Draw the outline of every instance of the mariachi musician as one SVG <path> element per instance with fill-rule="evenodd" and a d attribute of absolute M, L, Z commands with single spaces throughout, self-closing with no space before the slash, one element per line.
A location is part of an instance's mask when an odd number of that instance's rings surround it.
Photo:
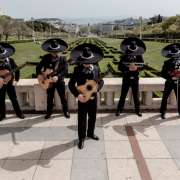
<path fill-rule="evenodd" d="M 86 128 L 87 130 L 87 137 L 92 139 L 95 140 L 99 140 L 99 137 L 94 134 L 96 120 L 97 104 L 97 91 L 99 91 L 102 87 L 104 83 L 100 78 L 99 73 L 98 61 L 99 61 L 104 58 L 103 57 L 103 53 L 101 49 L 97 46 L 92 44 L 86 43 L 78 46 L 73 49 L 71 53 L 71 58 L 77 65 L 74 70 L 74 72 L 69 82 L 69 88 L 73 95 L 78 98 L 78 138 L 79 136 L 78 148 L 81 149 L 84 147 L 84 141 L 86 137 Z M 86 126 L 87 124 L 87 114 L 88 116 L 88 126 Z"/>
<path fill-rule="evenodd" d="M 61 55 L 61 51 L 62 52 L 66 50 L 68 46 L 66 42 L 58 38 L 54 39 L 50 39 L 46 41 L 42 44 L 42 49 L 49 53 L 42 57 L 42 59 L 36 68 L 36 72 L 40 83 L 41 84 L 45 82 L 49 82 L 49 80 L 51 80 L 47 87 L 47 113 L 45 117 L 45 119 L 47 119 L 51 117 L 52 112 L 53 108 L 53 104 L 55 89 L 57 89 L 58 94 L 60 97 L 64 115 L 66 118 L 70 118 L 70 115 L 68 111 L 68 105 L 65 90 L 65 83 L 64 78 L 68 71 L 68 65 L 66 59 L 66 57 Z M 45 76 L 45 71 L 49 75 L 45 77 L 48 79 L 42 78 Z"/>
<path fill-rule="evenodd" d="M 140 112 L 139 92 L 139 78 L 138 76 L 140 71 L 143 69 L 144 65 L 144 61 L 142 55 L 145 52 L 146 48 L 146 47 L 142 40 L 141 40 L 137 38 L 131 37 L 123 40 L 120 46 L 121 50 L 122 50 L 123 54 L 121 57 L 118 67 L 119 70 L 122 71 L 123 78 L 122 81 L 122 85 L 121 94 L 117 108 L 116 115 L 117 116 L 119 116 L 120 113 L 122 113 L 124 107 L 125 101 L 129 89 L 131 86 L 134 101 L 135 107 L 135 111 L 138 116 L 142 116 L 142 114 Z"/>
<path fill-rule="evenodd" d="M 24 119 L 25 117 L 20 108 L 17 98 L 16 93 L 15 86 L 19 80 L 20 76 L 20 73 L 15 62 L 13 58 L 11 58 L 9 57 L 15 53 L 15 48 L 12 46 L 6 43 L 2 43 L 1 41 L 0 46 L 0 121 L 2 121 L 6 116 L 6 108 L 5 103 L 6 91 L 11 101 L 16 114 L 20 119 Z"/>
<path fill-rule="evenodd" d="M 180 84 L 180 47 L 180 43 L 175 43 L 167 46 L 162 49 L 161 53 L 163 57 L 169 58 L 169 59 L 165 61 L 163 67 L 162 66 L 161 76 L 166 79 L 163 96 L 162 99 L 160 110 L 162 120 L 163 119 L 165 119 L 165 114 L 167 107 L 167 100 L 172 90 L 174 90 L 177 100 L 178 110 L 179 116 L 180 114 L 180 102 L 179 98 L 180 88 L 179 90 Z"/>

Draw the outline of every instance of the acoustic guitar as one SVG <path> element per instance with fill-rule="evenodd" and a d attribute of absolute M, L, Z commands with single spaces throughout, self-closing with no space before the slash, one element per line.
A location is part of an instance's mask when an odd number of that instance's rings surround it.
<path fill-rule="evenodd" d="M 80 85 L 76 87 L 79 93 L 83 95 L 85 99 L 85 103 L 86 102 L 91 99 L 94 99 L 93 94 L 96 94 L 98 91 L 98 83 L 94 80 L 86 80 L 86 83 L 82 85 Z M 105 72 L 100 74 L 99 77 L 100 75 L 99 79 L 101 79 L 107 75 L 109 74 L 110 70 L 111 65 L 110 67 L 109 65 L 109 63 Z"/>
<path fill-rule="evenodd" d="M 13 77 L 12 72 L 6 69 L 3 70 L 0 70 L 0 78 L 3 79 L 3 83 L 0 84 L 0 90 L 3 86 L 4 85 L 9 84 L 7 83 L 11 81 Z"/>
<path fill-rule="evenodd" d="M 97 93 L 98 87 L 98 85 L 96 81 L 94 80 L 86 80 L 86 83 L 82 85 L 78 86 L 77 87 L 77 91 L 78 89 L 79 93 L 83 95 L 85 99 L 85 103 L 86 102 L 91 99 L 94 99 L 93 94 Z"/>
<path fill-rule="evenodd" d="M 42 74 L 38 75 L 38 80 L 39 84 L 42 88 L 46 90 L 51 87 L 52 87 L 52 86 L 54 82 L 52 77 L 54 73 L 52 69 L 47 69 L 44 71 L 40 73 Z"/>
<path fill-rule="evenodd" d="M 57 73 L 60 61 L 57 61 L 57 62 L 54 69 L 48 68 L 44 71 L 43 70 L 39 76 L 38 74 L 38 81 L 41 87 L 46 90 L 51 87 L 52 87 L 53 83 L 54 83 L 53 76 Z"/>

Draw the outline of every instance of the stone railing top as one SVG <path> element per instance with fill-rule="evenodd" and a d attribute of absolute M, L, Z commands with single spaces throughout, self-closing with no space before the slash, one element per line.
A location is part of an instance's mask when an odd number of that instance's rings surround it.
<path fill-rule="evenodd" d="M 161 84 L 161 85 L 165 83 L 165 80 L 163 78 L 157 77 L 159 78 L 140 78 L 140 85 L 157 85 Z M 121 85 L 122 83 L 122 78 L 103 78 L 105 86 L 106 85 Z M 35 84 L 39 84 L 38 83 L 37 79 L 22 79 L 18 82 L 18 86 L 34 86 Z M 67 84 L 69 80 L 69 78 L 65 78 L 65 83 Z"/>

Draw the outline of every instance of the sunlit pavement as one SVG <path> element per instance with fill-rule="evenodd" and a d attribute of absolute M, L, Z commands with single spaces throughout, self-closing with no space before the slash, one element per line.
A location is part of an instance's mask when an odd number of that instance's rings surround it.
<path fill-rule="evenodd" d="M 45 120 L 43 115 L 26 115 L 26 119 L 21 120 L 12 115 L 8 115 L 6 119 L 0 123 L 0 179 L 5 180 L 84 180 L 145 180 L 146 173 L 149 173 L 149 178 L 153 180 L 180 180 L 180 119 L 176 113 L 167 113 L 167 118 L 164 120 L 161 119 L 158 113 L 143 113 L 143 117 L 139 117 L 134 114 L 128 114 L 124 113 L 118 117 L 111 113 L 109 114 L 98 114 L 95 132 L 100 138 L 100 141 L 86 140 L 84 149 L 80 150 L 77 147 L 77 114 L 71 114 L 71 119 L 65 119 L 62 115 L 54 114 L 51 119 Z M 144 161 L 147 172 L 142 168 L 142 158 Z M 134 135 L 131 134 L 126 130 L 131 127 Z M 139 158 L 138 152 L 143 157 Z"/>

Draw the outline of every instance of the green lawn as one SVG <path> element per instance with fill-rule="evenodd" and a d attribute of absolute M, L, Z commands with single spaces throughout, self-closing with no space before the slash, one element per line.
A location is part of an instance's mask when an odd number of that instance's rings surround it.
<path fill-rule="evenodd" d="M 14 44 L 12 45 L 16 48 L 16 52 L 13 56 L 13 57 L 16 61 L 18 65 L 25 63 L 27 61 L 37 61 L 38 63 L 39 59 L 39 56 L 44 54 L 46 53 L 42 50 L 41 49 L 40 44 L 37 44 L 33 42 L 28 42 L 30 43 L 20 43 Z"/>

